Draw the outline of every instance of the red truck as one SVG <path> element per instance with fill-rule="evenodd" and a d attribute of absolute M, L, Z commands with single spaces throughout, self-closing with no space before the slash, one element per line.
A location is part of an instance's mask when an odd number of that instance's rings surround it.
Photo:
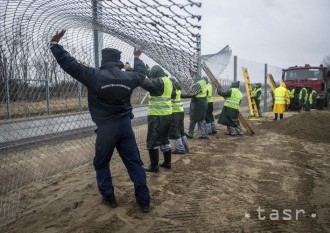
<path fill-rule="evenodd" d="M 317 109 L 321 110 L 329 105 L 330 95 L 330 70 L 322 65 L 318 66 L 311 66 L 307 64 L 304 66 L 296 66 L 287 68 L 282 70 L 282 79 L 285 83 L 287 87 L 291 86 L 295 88 L 301 85 L 305 87 L 311 86 L 317 93 L 317 104 L 316 102 Z"/>

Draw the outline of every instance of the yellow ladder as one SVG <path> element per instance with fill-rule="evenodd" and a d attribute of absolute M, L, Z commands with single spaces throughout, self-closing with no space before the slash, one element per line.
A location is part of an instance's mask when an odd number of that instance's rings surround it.
<path fill-rule="evenodd" d="M 276 85 L 273 77 L 272 74 L 268 74 L 267 78 L 272 91 L 273 93 L 276 88 Z"/>
<path fill-rule="evenodd" d="M 246 89 L 246 91 L 248 102 L 249 107 L 250 111 L 250 117 L 259 117 L 258 111 L 256 103 L 254 99 L 251 99 L 252 91 L 252 87 L 250 81 L 250 80 L 247 68 L 244 68 L 243 66 L 243 73 L 244 81 Z"/>

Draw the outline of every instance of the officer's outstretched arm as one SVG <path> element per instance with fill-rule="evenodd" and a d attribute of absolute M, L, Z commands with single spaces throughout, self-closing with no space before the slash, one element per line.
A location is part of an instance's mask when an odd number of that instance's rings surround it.
<path fill-rule="evenodd" d="M 145 65 L 141 59 L 139 58 L 142 53 L 140 50 L 137 50 L 135 48 L 133 53 L 134 55 L 134 66 L 133 70 L 136 77 L 137 78 L 142 82 L 145 79 L 146 75 L 146 70 Z"/>
<path fill-rule="evenodd" d="M 95 82 L 95 79 L 93 79 L 93 76 L 96 76 L 96 69 L 88 67 L 80 63 L 73 57 L 60 45 L 58 43 L 65 33 L 67 31 L 63 30 L 60 32 L 58 32 L 51 38 L 50 43 L 50 49 L 53 55 L 60 66 L 63 70 L 75 79 L 82 83 L 88 87 L 89 86 L 91 82 Z"/>

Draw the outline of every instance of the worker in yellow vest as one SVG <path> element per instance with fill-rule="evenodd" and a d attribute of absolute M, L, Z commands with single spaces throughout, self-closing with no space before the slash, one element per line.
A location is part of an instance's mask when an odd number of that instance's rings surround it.
<path fill-rule="evenodd" d="M 216 134 L 217 132 L 216 128 L 215 119 L 213 113 L 213 101 L 212 97 L 213 93 L 212 85 L 209 83 L 207 78 L 205 76 L 206 80 L 205 80 L 207 83 L 207 107 L 205 120 L 208 134 Z"/>
<path fill-rule="evenodd" d="M 171 78 L 172 84 L 173 82 L 173 87 L 174 91 L 172 95 L 172 118 L 169 138 L 173 140 L 174 140 L 174 146 L 175 148 L 172 154 L 184 154 L 190 151 L 189 150 L 189 149 L 187 140 L 184 131 L 184 109 L 183 104 L 181 98 L 181 87 L 179 83 L 175 78 Z"/>
<path fill-rule="evenodd" d="M 196 126 L 197 123 L 200 134 L 200 139 L 208 139 L 208 134 L 207 132 L 205 118 L 207 106 L 207 84 L 204 78 L 202 78 L 198 77 L 194 83 L 191 88 L 190 93 L 182 93 L 181 96 L 183 98 L 191 98 L 190 111 L 190 121 L 188 133 L 186 134 L 187 138 L 193 139 L 194 130 Z"/>
<path fill-rule="evenodd" d="M 311 109 L 316 109 L 317 97 L 317 93 L 316 91 L 312 89 L 310 96 L 310 102 L 312 102 L 311 105 Z"/>
<path fill-rule="evenodd" d="M 227 135 L 234 136 L 238 135 L 242 135 L 244 134 L 240 126 L 240 122 L 238 118 L 238 116 L 240 108 L 241 101 L 243 97 L 243 96 L 239 89 L 240 83 L 238 80 L 237 82 L 233 82 L 230 89 L 226 91 L 222 90 L 218 90 L 219 95 L 224 97 L 225 99 L 224 106 L 218 120 L 218 124 L 222 124 L 227 126 Z"/>
<path fill-rule="evenodd" d="M 310 109 L 314 108 L 315 110 L 316 105 L 316 101 L 317 95 L 316 91 L 314 91 L 312 87 L 308 86 L 307 89 L 308 94 L 306 103 L 306 107 L 305 109 L 306 111 L 310 111 Z"/>
<path fill-rule="evenodd" d="M 254 99 L 255 100 L 258 111 L 259 118 L 260 117 L 262 117 L 262 113 L 260 105 L 261 99 L 262 90 L 261 87 L 261 83 L 257 83 L 255 88 L 252 91 L 251 99 Z"/>
<path fill-rule="evenodd" d="M 288 104 L 289 106 L 290 102 L 290 96 L 288 91 L 284 82 L 282 82 L 280 86 L 274 90 L 274 96 L 275 102 L 273 111 L 275 115 L 274 121 L 275 119 L 275 122 L 278 118 L 278 115 L 280 115 L 280 119 L 283 119 L 283 115 L 286 110 Z"/>
<path fill-rule="evenodd" d="M 150 162 L 151 162 L 150 166 L 144 168 L 148 172 L 159 172 L 159 146 L 164 156 L 164 163 L 160 164 L 160 166 L 167 169 L 171 169 L 171 148 L 169 140 L 169 131 L 171 123 L 172 117 L 172 104 L 171 100 L 173 91 L 173 85 L 171 80 L 167 76 L 167 75 L 161 67 L 157 65 L 153 66 L 148 74 L 149 79 L 145 79 L 140 86 L 149 92 L 148 107 L 148 124 L 147 143 L 147 147 L 149 151 Z"/>
<path fill-rule="evenodd" d="M 301 88 L 298 97 L 299 95 L 299 106 L 298 108 L 299 112 L 304 108 L 306 108 L 306 104 L 308 96 L 308 93 L 306 88 L 301 85 L 299 87 Z"/>
<path fill-rule="evenodd" d="M 289 86 L 288 89 L 289 94 L 290 98 L 290 106 L 289 104 L 288 110 L 292 110 L 291 111 L 296 109 L 295 102 L 295 88 L 294 90 L 293 86 Z"/>

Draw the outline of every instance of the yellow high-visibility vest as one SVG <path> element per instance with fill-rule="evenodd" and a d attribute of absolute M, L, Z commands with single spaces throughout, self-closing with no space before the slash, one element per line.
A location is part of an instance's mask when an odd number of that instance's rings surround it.
<path fill-rule="evenodd" d="M 209 82 L 209 84 L 207 84 L 207 99 L 208 103 L 212 103 L 213 101 L 212 97 L 213 93 L 212 90 L 212 86 Z"/>
<path fill-rule="evenodd" d="M 294 98 L 295 90 L 296 89 L 291 89 L 293 90 L 288 90 L 290 97 L 290 98 Z"/>
<path fill-rule="evenodd" d="M 149 115 L 156 115 L 160 116 L 164 115 L 168 115 L 172 114 L 172 106 L 171 97 L 173 86 L 172 82 L 167 76 L 161 78 L 164 84 L 164 91 L 162 95 L 160 96 L 152 96 L 149 94 L 148 114 Z"/>
<path fill-rule="evenodd" d="M 196 83 L 199 83 L 201 87 L 202 91 L 195 96 L 195 97 L 199 98 L 203 98 L 206 97 L 207 93 L 207 84 L 205 80 L 203 79 L 201 80 L 200 80 Z"/>
<path fill-rule="evenodd" d="M 275 104 L 281 104 L 285 105 L 286 104 L 285 97 L 285 96 L 287 89 L 283 87 L 279 87 L 275 89 L 274 92 Z"/>
<path fill-rule="evenodd" d="M 240 106 L 240 103 L 243 97 L 243 96 L 239 89 L 237 88 L 231 88 L 231 96 L 225 100 L 224 106 L 239 110 Z"/>
<path fill-rule="evenodd" d="M 178 112 L 184 112 L 183 104 L 181 100 L 181 90 L 176 90 L 176 98 L 174 99 L 172 99 L 172 111 L 173 113 Z"/>
<path fill-rule="evenodd" d="M 303 91 L 305 92 L 305 96 L 304 103 L 307 101 L 308 97 L 307 91 L 306 88 L 302 88 L 299 93 L 299 99 L 300 101 L 302 99 L 302 95 Z"/>
<path fill-rule="evenodd" d="M 255 97 L 257 95 L 258 91 L 261 91 L 263 89 L 259 88 L 254 88 L 252 92 L 252 97 Z M 261 95 L 259 95 L 258 100 L 261 100 Z"/>
<path fill-rule="evenodd" d="M 309 102 L 312 106 L 313 102 L 313 94 L 317 92 L 315 90 L 311 90 L 313 91 L 309 94 Z"/>

